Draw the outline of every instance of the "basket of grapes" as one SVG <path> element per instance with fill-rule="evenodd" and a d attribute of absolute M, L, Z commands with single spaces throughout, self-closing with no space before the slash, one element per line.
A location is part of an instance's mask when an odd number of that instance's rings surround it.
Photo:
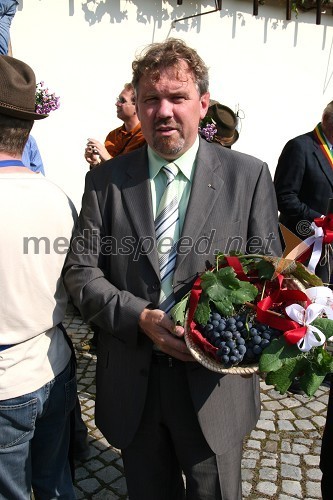
<path fill-rule="evenodd" d="M 295 377 L 300 377 L 302 387 L 308 395 L 312 395 L 326 375 L 333 370 L 333 357 L 325 351 L 326 340 L 333 335 L 333 300 L 332 293 L 315 274 L 311 273 L 300 262 L 278 258 L 259 255 L 234 255 L 228 256 L 221 254 L 217 258 L 215 267 L 199 275 L 189 294 L 173 308 L 172 315 L 175 321 L 185 326 L 185 341 L 194 358 L 208 369 L 225 374 L 237 374 L 244 375 L 258 372 L 282 394 L 286 392 Z"/>

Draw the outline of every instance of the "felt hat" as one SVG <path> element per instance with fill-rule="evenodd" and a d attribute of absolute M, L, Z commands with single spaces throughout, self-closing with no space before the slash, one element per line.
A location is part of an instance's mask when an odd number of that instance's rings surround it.
<path fill-rule="evenodd" d="M 9 56 L 2 55 L 0 58 L 0 114 L 6 115 L 21 119 L 30 120 L 37 120 L 42 119 L 48 116 L 47 114 L 39 114 L 35 112 L 36 95 L 36 81 L 34 72 L 27 64 L 19 60 Z"/>
<path fill-rule="evenodd" d="M 208 111 L 206 116 L 210 117 L 214 120 L 217 131 L 216 135 L 214 137 L 214 141 L 218 142 L 224 146 L 231 146 L 238 140 L 239 134 L 236 128 L 237 124 L 237 118 L 234 112 L 228 107 L 219 103 L 218 101 L 210 100 Z"/>

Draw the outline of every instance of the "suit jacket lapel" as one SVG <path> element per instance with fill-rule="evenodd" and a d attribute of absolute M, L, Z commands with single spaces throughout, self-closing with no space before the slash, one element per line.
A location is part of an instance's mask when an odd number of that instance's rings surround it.
<path fill-rule="evenodd" d="M 155 246 L 152 248 L 152 242 L 155 242 L 155 231 L 153 215 L 152 200 L 148 166 L 147 149 L 143 148 L 140 152 L 137 162 L 131 161 L 127 172 L 128 177 L 122 188 L 123 198 L 139 239 L 139 244 L 143 251 L 147 256 L 158 277 L 159 271 L 158 257 Z"/>
<path fill-rule="evenodd" d="M 316 139 L 315 138 L 313 131 L 312 134 L 314 142 L 314 153 L 318 160 L 321 168 L 326 176 L 331 185 L 333 186 L 333 169 L 320 147 Z"/>
<path fill-rule="evenodd" d="M 196 169 L 185 219 L 182 231 L 182 235 L 191 238 L 194 244 L 203 231 L 203 228 L 219 195 L 224 182 L 219 175 L 215 172 L 220 166 L 220 161 L 213 150 L 205 140 L 200 139 L 200 144 L 198 152 Z M 176 263 L 176 269 L 182 264 L 187 255 L 179 254 Z"/>

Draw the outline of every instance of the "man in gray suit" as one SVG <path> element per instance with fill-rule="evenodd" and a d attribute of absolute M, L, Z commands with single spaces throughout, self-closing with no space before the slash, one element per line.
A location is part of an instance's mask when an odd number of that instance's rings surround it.
<path fill-rule="evenodd" d="M 184 328 L 174 325 L 167 312 L 191 287 L 197 274 L 213 263 L 215 251 L 246 250 L 255 243 L 257 252 L 280 252 L 277 228 L 277 208 L 272 181 L 266 164 L 257 159 L 198 139 L 198 125 L 209 107 L 208 70 L 199 55 L 181 40 L 169 39 L 164 43 L 152 44 L 133 64 L 133 82 L 137 97 L 136 104 L 147 146 L 115 159 L 88 173 L 79 222 L 65 268 L 65 283 L 85 321 L 97 324 L 101 329 L 97 360 L 96 424 L 111 444 L 122 451 L 129 496 L 133 500 L 179 500 L 185 498 L 182 471 L 186 478 L 186 499 L 241 500 L 241 481 L 240 466 L 243 437 L 256 425 L 260 409 L 258 377 L 225 376 L 208 370 L 194 361 L 183 340 Z M 158 238 L 161 202 L 168 181 L 164 169 L 167 163 L 166 171 L 178 167 L 173 180 L 178 202 L 174 223 L 181 237 L 177 242 L 173 263 L 171 244 L 166 256 L 169 271 L 166 281 L 161 266 L 161 242 Z M 167 278 L 171 278 L 171 295 L 167 291 Z"/>

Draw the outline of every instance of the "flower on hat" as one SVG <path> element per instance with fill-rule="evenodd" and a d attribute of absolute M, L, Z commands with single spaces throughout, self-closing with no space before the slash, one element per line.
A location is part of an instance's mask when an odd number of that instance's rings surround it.
<path fill-rule="evenodd" d="M 35 109 L 36 113 L 41 114 L 48 114 L 53 111 L 59 108 L 60 104 L 60 98 L 55 95 L 55 93 L 50 93 L 48 88 L 44 88 L 44 82 L 42 81 L 36 84 L 36 100 Z"/>
<path fill-rule="evenodd" d="M 216 123 L 212 117 L 206 116 L 200 123 L 199 128 L 199 132 L 200 136 L 209 142 L 213 142 L 214 138 L 214 137 L 217 133 Z"/>

